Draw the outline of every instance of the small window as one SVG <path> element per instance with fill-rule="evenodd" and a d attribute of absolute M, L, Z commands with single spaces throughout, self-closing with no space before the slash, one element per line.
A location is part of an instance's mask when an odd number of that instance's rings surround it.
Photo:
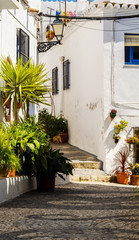
<path fill-rule="evenodd" d="M 125 34 L 125 64 L 139 65 L 139 35 L 131 34 Z"/>
<path fill-rule="evenodd" d="M 53 95 L 58 94 L 58 69 L 56 66 L 52 71 L 52 93 Z"/>
<path fill-rule="evenodd" d="M 69 60 L 65 60 L 67 61 L 64 61 L 63 66 L 63 89 L 66 90 L 64 89 L 69 89 L 70 87 L 70 64 Z"/>
<path fill-rule="evenodd" d="M 27 62 L 29 59 L 29 36 L 21 29 L 17 29 L 17 60 L 18 58 L 18 57 L 22 57 L 22 59 L 23 63 L 27 63 Z"/>

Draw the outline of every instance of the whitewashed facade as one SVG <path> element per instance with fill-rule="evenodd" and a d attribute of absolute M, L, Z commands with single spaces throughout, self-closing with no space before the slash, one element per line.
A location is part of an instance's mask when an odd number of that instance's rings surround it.
<path fill-rule="evenodd" d="M 31 57 L 34 62 L 37 62 L 37 24 L 38 18 L 36 14 L 37 13 L 31 12 L 27 8 L 32 8 L 40 10 L 40 0 L 34 0 L 36 1 L 30 0 L 13 0 L 3 0 L 5 1 L 1 1 L 0 5 L 1 9 L 0 24 L 0 55 L 2 55 L 6 57 L 10 56 L 13 62 L 16 63 L 17 59 L 17 52 L 19 47 L 17 43 L 17 30 L 22 31 L 23 34 L 28 37 L 29 41 L 25 44 L 28 44 L 27 49 L 28 47 L 28 55 L 29 59 Z M 0 110 L 0 121 L 4 121 L 4 115 L 2 109 L 2 99 L 1 97 Z M 12 106 L 11 108 L 11 121 L 12 119 Z M 2 80 L 0 80 L 0 84 L 2 85 L 3 84 Z M 32 108 L 32 112 L 36 111 Z"/>
<path fill-rule="evenodd" d="M 71 22 L 66 28 L 62 42 L 64 44 L 55 46 L 45 53 L 40 53 L 39 58 L 40 62 L 46 62 L 47 69 L 52 79 L 52 71 L 56 66 L 58 70 L 58 93 L 53 95 L 53 103 L 51 111 L 56 115 L 63 114 L 68 119 L 69 127 L 69 143 L 95 155 L 103 162 L 103 169 L 110 174 L 115 167 L 115 155 L 119 150 L 128 148 L 128 144 L 124 141 L 127 136 L 133 136 L 135 129 L 139 127 L 139 86 L 138 82 L 139 74 L 139 64 L 125 64 L 125 34 L 139 34 L 138 18 L 127 19 L 118 20 L 92 21 Z M 118 4 L 119 1 L 114 1 L 117 3 L 109 3 L 101 4 L 102 1 L 96 1 L 85 10 L 84 16 L 103 16 L 134 15 L 139 14 L 139 6 L 136 1 L 124 1 L 124 4 Z M 119 123 L 120 119 L 128 120 L 128 126 L 120 134 L 121 138 L 117 145 L 115 144 L 113 138 L 114 131 L 113 130 L 115 122 Z M 70 64 L 70 85 L 68 89 L 63 90 L 63 61 L 69 60 Z M 109 114 L 112 108 L 117 110 L 117 115 L 115 119 L 111 121 Z M 136 159 L 133 160 L 134 148 L 131 155 L 132 161 L 139 161 Z"/>

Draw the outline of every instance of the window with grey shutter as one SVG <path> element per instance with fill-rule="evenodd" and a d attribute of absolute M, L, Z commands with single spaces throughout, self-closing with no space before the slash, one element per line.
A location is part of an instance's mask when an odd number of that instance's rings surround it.
<path fill-rule="evenodd" d="M 65 90 L 70 88 L 70 64 L 69 60 L 67 60 L 63 62 L 63 89 Z"/>
<path fill-rule="evenodd" d="M 58 94 L 58 69 L 56 66 L 53 70 L 52 68 L 52 93 L 53 95 Z"/>

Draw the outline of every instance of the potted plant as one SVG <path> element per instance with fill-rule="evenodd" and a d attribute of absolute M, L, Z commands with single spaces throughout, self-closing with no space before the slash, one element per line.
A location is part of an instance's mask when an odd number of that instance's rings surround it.
<path fill-rule="evenodd" d="M 36 118 L 32 117 L 27 120 L 21 120 L 18 124 L 16 123 L 11 124 L 9 128 L 8 129 L 8 133 L 10 140 L 12 148 L 17 156 L 19 156 L 21 163 L 22 169 L 20 170 L 20 174 L 30 176 L 34 176 L 34 166 L 35 156 L 39 153 L 41 146 L 47 146 L 48 143 L 50 139 L 49 139 L 47 135 L 38 124 L 38 123 L 35 122 L 35 119 Z"/>
<path fill-rule="evenodd" d="M 53 142 L 54 140 L 60 142 L 67 142 L 68 140 L 68 123 L 66 119 L 61 115 L 58 117 L 53 116 L 53 115 L 48 113 L 46 109 L 42 109 L 44 110 L 39 111 L 39 113 L 38 117 L 40 126 L 42 126 L 45 131 L 50 137 Z"/>
<path fill-rule="evenodd" d="M 126 140 L 125 141 L 130 144 L 139 144 L 139 140 L 135 134 L 133 137 L 126 138 Z"/>
<path fill-rule="evenodd" d="M 115 143 L 119 143 L 117 142 L 122 138 L 118 135 L 114 134 L 113 137 L 113 138 L 115 142 Z"/>
<path fill-rule="evenodd" d="M 117 113 L 118 112 L 114 109 L 113 108 L 110 112 L 110 117 L 112 121 L 115 117 Z"/>
<path fill-rule="evenodd" d="M 55 179 L 56 175 L 60 176 L 61 178 L 65 180 L 63 176 L 63 174 L 66 175 L 72 174 L 73 167 L 70 160 L 64 156 L 64 154 L 59 151 L 61 150 L 52 149 L 52 148 L 49 143 L 49 145 L 46 147 L 42 146 L 39 152 L 40 153 L 35 156 L 35 173 L 37 180 L 37 189 L 40 191 L 54 191 L 55 187 Z"/>
<path fill-rule="evenodd" d="M 134 185 L 139 185 L 139 163 L 137 163 L 134 165 L 130 163 L 129 164 L 129 169 L 130 169 L 132 173 L 131 178 L 131 184 Z"/>
<path fill-rule="evenodd" d="M 122 120 L 118 123 L 115 123 L 114 128 L 114 132 L 115 134 L 119 134 L 121 130 L 122 132 L 124 130 L 127 125 L 128 127 L 128 122 L 124 121 L 126 120 Z"/>
<path fill-rule="evenodd" d="M 117 177 L 117 182 L 123 184 L 128 184 L 129 178 L 130 173 L 129 173 L 128 169 L 129 169 L 127 165 L 127 159 L 129 156 L 129 152 L 127 151 L 128 152 L 124 151 L 124 152 L 119 151 L 117 155 L 115 156 L 115 160 L 118 161 L 119 164 L 114 171 L 116 173 Z"/>
<path fill-rule="evenodd" d="M 55 35 L 53 30 L 50 30 L 50 25 L 48 25 L 46 29 L 46 37 L 48 41 L 51 41 L 54 37 Z"/>
<path fill-rule="evenodd" d="M 15 176 L 15 168 L 18 172 L 21 168 L 21 165 L 19 157 L 16 155 L 12 147 L 11 143 L 7 129 L 4 129 L 4 128 L 3 124 L 2 127 L 0 129 L 0 175 L 3 177 Z"/>
<path fill-rule="evenodd" d="M 58 134 L 61 138 L 63 144 L 64 143 L 68 141 L 68 122 L 61 114 L 57 119 L 56 124 L 57 122 L 57 132 L 58 130 L 57 136 Z"/>

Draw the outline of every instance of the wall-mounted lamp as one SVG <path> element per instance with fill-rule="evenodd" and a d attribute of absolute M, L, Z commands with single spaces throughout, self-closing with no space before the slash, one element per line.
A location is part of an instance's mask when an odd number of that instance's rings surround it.
<path fill-rule="evenodd" d="M 54 35 L 56 37 L 56 41 L 54 41 L 40 42 L 39 41 L 38 46 L 37 48 L 39 52 L 45 52 L 47 51 L 54 46 L 58 44 L 61 44 L 62 36 L 63 38 L 64 25 L 65 25 L 61 19 L 56 19 L 51 25 L 53 29 Z"/>

